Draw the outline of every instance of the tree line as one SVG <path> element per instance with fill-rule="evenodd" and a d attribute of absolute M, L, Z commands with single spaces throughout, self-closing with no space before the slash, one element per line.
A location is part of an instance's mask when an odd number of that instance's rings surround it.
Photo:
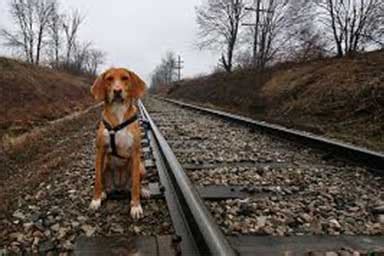
<path fill-rule="evenodd" d="M 9 0 L 9 10 L 13 23 L 13 27 L 8 29 L 4 28 L 0 29 L 0 35 L 2 38 L 5 46 L 9 47 L 14 53 L 29 63 L 36 65 L 48 65 L 55 69 L 62 70 L 76 74 L 96 75 L 98 67 L 105 62 L 105 53 L 95 48 L 92 42 L 86 41 L 86 42 L 79 40 L 79 28 L 84 23 L 85 18 L 77 9 L 70 12 L 63 12 L 59 0 Z"/>
<path fill-rule="evenodd" d="M 157 91 L 165 89 L 174 81 L 176 80 L 177 74 L 176 70 L 177 64 L 176 54 L 169 50 L 161 60 L 161 63 L 157 66 L 156 67 L 152 73 L 151 78 L 150 85 L 151 83 L 150 89 L 154 91 Z"/>
<path fill-rule="evenodd" d="M 231 72 L 235 64 L 260 69 L 277 62 L 286 61 L 307 61 L 311 59 L 335 55 L 339 57 L 365 51 L 371 49 L 384 48 L 384 0 L 249 0 L 207 0 L 200 6 L 196 7 L 196 20 L 199 28 L 198 41 L 198 46 L 203 49 L 221 50 L 221 57 L 218 64 L 227 72 Z"/>
<path fill-rule="evenodd" d="M 207 49 L 220 52 L 217 69 L 230 72 L 235 68 L 249 68 L 260 71 L 269 66 L 283 62 L 306 62 L 311 60 L 334 56 L 341 57 L 375 49 L 384 49 L 384 0 L 206 0 L 200 6 L 195 7 L 196 17 L 196 22 L 198 26 L 197 45 L 199 49 Z M 174 53 L 167 53 L 159 65 L 153 70 L 151 85 L 152 89 L 169 86 L 174 80 L 174 68 L 176 61 Z"/>

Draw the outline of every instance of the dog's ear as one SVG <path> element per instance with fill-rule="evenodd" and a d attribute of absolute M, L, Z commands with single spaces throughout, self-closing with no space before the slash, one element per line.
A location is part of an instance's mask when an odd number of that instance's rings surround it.
<path fill-rule="evenodd" d="M 97 77 L 97 78 L 94 82 L 91 88 L 91 93 L 94 97 L 96 101 L 101 101 L 105 100 L 106 96 L 106 88 L 104 78 L 104 76 L 106 72 L 103 73 Z"/>
<path fill-rule="evenodd" d="M 134 72 L 130 71 L 127 70 L 129 74 L 130 78 L 131 86 L 129 94 L 134 98 L 138 98 L 136 99 L 143 97 L 146 90 L 146 85 L 144 81 L 136 74 Z"/>

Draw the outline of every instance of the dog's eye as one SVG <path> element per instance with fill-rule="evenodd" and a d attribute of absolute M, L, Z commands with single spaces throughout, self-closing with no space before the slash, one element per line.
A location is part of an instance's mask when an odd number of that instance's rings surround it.
<path fill-rule="evenodd" d="M 123 81 L 127 81 L 128 79 L 128 77 L 126 76 L 124 76 L 120 79 Z"/>
<path fill-rule="evenodd" d="M 107 77 L 106 80 L 110 82 L 113 81 L 113 77 Z"/>

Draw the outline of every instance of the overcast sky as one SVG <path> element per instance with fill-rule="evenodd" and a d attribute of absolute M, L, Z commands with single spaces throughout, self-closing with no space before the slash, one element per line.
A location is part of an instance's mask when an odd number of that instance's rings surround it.
<path fill-rule="evenodd" d="M 61 5 L 67 9 L 79 9 L 86 17 L 85 23 L 81 26 L 80 35 L 81 39 L 93 41 L 96 47 L 106 52 L 108 57 L 106 67 L 113 66 L 122 66 L 127 67 L 135 71 L 148 81 L 151 72 L 158 63 L 167 50 L 172 50 L 176 53 L 181 55 L 185 62 L 183 76 L 192 76 L 197 74 L 210 72 L 216 64 L 218 59 L 218 54 L 207 51 L 200 51 L 193 46 L 196 41 L 197 26 L 195 20 L 195 14 L 194 7 L 200 4 L 203 0 L 107 0 L 61 0 Z M 8 28 L 12 26 L 8 13 L 8 0 L 0 0 L 0 27 Z M 10 54 L 1 45 L 0 54 L 5 55 Z"/>

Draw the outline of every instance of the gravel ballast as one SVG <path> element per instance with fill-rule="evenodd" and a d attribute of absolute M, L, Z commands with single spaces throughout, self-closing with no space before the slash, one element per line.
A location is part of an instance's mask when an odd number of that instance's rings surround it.
<path fill-rule="evenodd" d="M 152 118 L 161 130 L 181 164 L 188 167 L 187 174 L 194 183 L 199 186 L 218 185 L 228 185 L 251 186 L 261 188 L 268 187 L 268 194 L 264 197 L 215 201 L 206 201 L 207 206 L 226 234 L 267 234 L 279 236 L 300 235 L 384 235 L 384 224 L 381 218 L 372 212 L 377 205 L 382 205 L 384 201 L 384 177 L 377 176 L 360 167 L 334 159 L 328 153 L 301 146 L 269 136 L 257 130 L 232 123 L 216 117 L 187 109 L 153 98 L 147 98 L 145 104 Z M 191 169 L 191 165 L 209 165 L 212 167 Z"/>

